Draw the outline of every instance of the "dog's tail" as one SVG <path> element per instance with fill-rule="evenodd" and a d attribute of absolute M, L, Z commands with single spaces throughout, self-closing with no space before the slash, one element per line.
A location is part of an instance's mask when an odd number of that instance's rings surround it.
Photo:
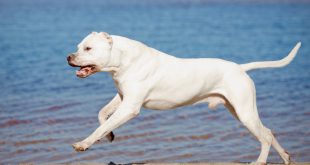
<path fill-rule="evenodd" d="M 239 65 L 241 66 L 243 70 L 247 71 L 255 69 L 268 68 L 276 68 L 283 67 L 287 65 L 293 60 L 297 53 L 301 45 L 301 42 L 298 42 L 296 45 L 286 57 L 280 60 L 274 61 L 269 61 L 253 62 Z"/>

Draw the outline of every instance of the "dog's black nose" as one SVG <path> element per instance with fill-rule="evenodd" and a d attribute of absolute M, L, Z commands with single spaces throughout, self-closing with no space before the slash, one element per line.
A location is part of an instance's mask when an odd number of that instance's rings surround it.
<path fill-rule="evenodd" d="M 71 61 L 72 58 L 73 60 L 73 55 L 69 55 L 67 58 L 68 63 L 70 61 Z"/>

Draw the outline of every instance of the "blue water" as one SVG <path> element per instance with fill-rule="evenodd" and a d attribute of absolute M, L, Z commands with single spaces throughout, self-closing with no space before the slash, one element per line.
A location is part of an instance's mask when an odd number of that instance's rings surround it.
<path fill-rule="evenodd" d="M 77 153 L 71 148 L 71 144 L 86 137 L 98 126 L 97 113 L 116 93 L 112 80 L 107 73 L 99 73 L 84 79 L 76 78 L 75 69 L 68 66 L 66 60 L 67 54 L 74 52 L 78 43 L 91 31 L 102 31 L 138 40 L 150 46 L 178 57 L 216 57 L 240 63 L 263 60 L 274 60 L 283 58 L 298 41 L 302 41 L 302 46 L 297 56 L 289 66 L 279 69 L 258 70 L 249 73 L 256 85 L 259 112 L 264 124 L 273 130 L 282 146 L 291 153 L 293 161 L 310 161 L 310 45 L 310 3 L 262 3 L 258 1 L 254 3 L 219 3 L 204 1 L 192 3 L 185 1 L 179 2 L 171 0 L 166 3 L 162 1 L 101 1 L 97 0 L 83 1 L 68 0 L 64 1 L 22 0 L 1 0 L 0 5 L 0 87 L 0 164 L 31 162 L 35 163 L 100 162 L 106 163 L 157 162 L 249 162 L 257 159 L 260 149 L 260 145 L 237 120 L 222 107 L 214 111 L 209 110 L 206 105 L 189 106 L 180 108 L 176 111 L 158 111 L 142 110 L 138 117 L 115 131 L 116 138 L 113 143 L 104 142 L 93 145 L 91 149 L 83 153 Z M 280 156 L 272 149 L 269 158 L 269 162 L 281 162 Z"/>

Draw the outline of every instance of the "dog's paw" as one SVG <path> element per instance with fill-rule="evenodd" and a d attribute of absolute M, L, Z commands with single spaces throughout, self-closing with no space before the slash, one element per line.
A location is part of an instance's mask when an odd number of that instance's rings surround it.
<path fill-rule="evenodd" d="M 86 143 L 82 142 L 78 142 L 73 144 L 72 145 L 72 146 L 75 150 L 76 151 L 80 152 L 85 151 L 89 148 L 89 145 Z"/>
<path fill-rule="evenodd" d="M 291 160 L 290 155 L 287 151 L 285 151 L 281 154 L 280 154 L 282 158 L 284 161 L 285 165 L 287 165 L 291 164 Z"/>

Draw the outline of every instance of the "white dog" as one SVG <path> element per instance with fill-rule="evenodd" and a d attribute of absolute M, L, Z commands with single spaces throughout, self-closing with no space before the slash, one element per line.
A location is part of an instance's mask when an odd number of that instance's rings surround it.
<path fill-rule="evenodd" d="M 238 120 L 256 137 L 261 144 L 261 152 L 256 163 L 265 165 L 271 144 L 274 147 L 286 164 L 290 164 L 290 156 L 280 145 L 270 130 L 263 125 L 260 119 L 257 111 L 255 87 L 253 82 L 246 72 L 250 70 L 264 68 L 282 67 L 290 63 L 295 56 L 302 43 L 298 43 L 288 55 L 284 59 L 277 61 L 254 62 L 241 65 L 220 59 L 205 58 L 195 59 L 183 59 L 174 57 L 149 47 L 139 42 L 124 37 L 112 35 L 102 32 L 100 33 L 94 32 L 85 37 L 78 46 L 78 51 L 72 54 L 67 57 L 68 63 L 72 66 L 81 68 L 75 73 L 79 77 L 84 78 L 94 73 L 104 71 L 110 72 L 117 88 L 118 92 L 111 102 L 101 109 L 98 116 L 101 125 L 88 137 L 80 142 L 73 144 L 74 149 L 78 151 L 85 151 L 95 142 L 106 136 L 111 142 L 114 137 L 112 131 L 128 121 L 138 115 L 141 107 L 158 110 L 174 109 L 181 106 L 202 103 L 209 103 L 209 108 L 213 108 L 222 103 L 233 115 Z"/>

